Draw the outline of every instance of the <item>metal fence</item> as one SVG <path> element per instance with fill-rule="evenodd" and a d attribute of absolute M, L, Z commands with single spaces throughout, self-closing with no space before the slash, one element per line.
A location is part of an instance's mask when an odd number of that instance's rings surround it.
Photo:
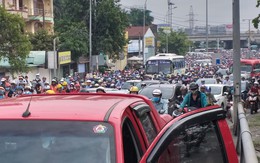
<path fill-rule="evenodd" d="M 258 163 L 258 159 L 257 158 L 255 149 L 253 144 L 252 135 L 249 129 L 248 123 L 246 117 L 242 103 L 239 103 L 238 106 L 238 122 L 237 131 L 238 135 L 237 142 L 237 153 L 239 154 L 240 158 L 240 163 Z"/>

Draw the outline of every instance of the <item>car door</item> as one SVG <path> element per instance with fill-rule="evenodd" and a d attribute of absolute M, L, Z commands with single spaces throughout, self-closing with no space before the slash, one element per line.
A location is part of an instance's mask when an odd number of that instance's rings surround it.
<path fill-rule="evenodd" d="M 225 163 L 230 162 L 234 163 L 238 162 L 235 148 L 229 128 L 225 119 L 225 112 L 220 108 L 210 109 L 206 109 L 196 110 L 197 113 L 193 114 L 191 112 L 181 116 L 173 120 L 164 127 L 151 144 L 146 152 L 141 159 L 140 163 L 161 163 L 161 160 L 168 160 L 165 162 L 178 163 L 187 163 L 185 162 L 193 163 L 202 162 L 209 163 Z M 172 153 L 167 155 L 169 152 L 169 148 Z"/>

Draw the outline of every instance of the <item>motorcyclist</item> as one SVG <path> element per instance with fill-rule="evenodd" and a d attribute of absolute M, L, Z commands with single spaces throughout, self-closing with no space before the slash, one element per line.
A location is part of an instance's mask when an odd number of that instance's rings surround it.
<path fill-rule="evenodd" d="M 257 94 L 255 95 L 259 96 L 259 92 L 260 88 L 259 89 L 259 84 L 256 80 L 253 84 L 254 84 L 251 88 L 249 92 L 248 91 L 248 95 L 253 94 Z M 246 106 L 249 106 L 249 96 L 246 100 Z M 256 104 L 257 102 L 256 106 L 258 106 L 258 103 L 259 99 L 257 98 Z"/>
<path fill-rule="evenodd" d="M 208 106 L 213 105 L 215 105 L 213 104 L 217 102 L 217 101 L 214 96 L 211 92 L 211 87 L 207 87 L 205 90 L 207 91 L 205 93 L 207 97 Z"/>
<path fill-rule="evenodd" d="M 138 94 L 139 90 L 137 86 L 132 86 L 130 89 L 129 94 Z"/>
<path fill-rule="evenodd" d="M 189 87 L 191 91 L 185 96 L 183 102 L 181 103 L 179 111 L 182 112 L 185 106 L 187 105 L 188 107 L 192 107 L 201 108 L 206 107 L 208 105 L 207 98 L 205 94 L 205 93 L 199 91 L 198 88 L 199 88 L 198 84 L 197 84 L 193 82 L 194 83 L 191 83 Z"/>
<path fill-rule="evenodd" d="M 163 99 L 162 98 L 162 93 L 160 89 L 155 89 L 154 91 L 153 89 L 152 96 L 153 94 L 152 102 L 154 105 L 157 111 L 162 114 L 167 114 L 168 112 L 168 103 Z"/>

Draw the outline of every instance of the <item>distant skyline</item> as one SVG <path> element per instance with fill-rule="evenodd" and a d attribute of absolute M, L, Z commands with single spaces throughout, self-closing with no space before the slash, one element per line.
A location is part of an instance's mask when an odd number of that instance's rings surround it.
<path fill-rule="evenodd" d="M 192 6 L 194 15 L 194 26 L 206 26 L 206 0 L 173 0 L 170 2 L 173 2 L 177 8 L 173 9 L 173 15 L 172 19 L 174 28 L 180 27 L 181 28 L 189 28 L 189 18 L 190 6 Z M 232 0 L 226 1 L 228 0 L 208 0 L 208 11 L 209 25 L 213 25 L 232 24 Z M 249 27 L 249 20 L 243 21 L 243 19 L 252 19 L 256 17 L 260 12 L 260 8 L 256 8 L 257 0 L 240 0 L 240 20 L 241 18 L 240 25 L 241 31 L 248 31 Z M 152 10 L 152 16 L 155 18 L 154 23 L 157 24 L 163 24 L 167 23 L 166 18 L 168 8 L 167 4 L 168 0 L 147 0 L 147 10 Z M 121 0 L 122 8 L 127 9 L 133 7 L 144 8 L 145 0 Z M 251 22 L 251 30 L 256 30 Z"/>

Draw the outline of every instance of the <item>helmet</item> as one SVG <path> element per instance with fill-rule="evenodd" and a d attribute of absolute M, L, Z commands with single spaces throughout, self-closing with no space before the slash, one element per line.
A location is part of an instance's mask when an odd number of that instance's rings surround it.
<path fill-rule="evenodd" d="M 62 87 L 61 83 L 60 85 L 59 83 L 57 86 L 57 89 L 61 89 Z"/>
<path fill-rule="evenodd" d="M 67 86 L 67 82 L 65 81 L 63 82 L 62 83 L 63 86 Z"/>
<path fill-rule="evenodd" d="M 101 87 L 101 86 L 97 88 L 96 91 L 96 92 L 101 91 L 105 93 L 106 93 L 104 87 Z"/>
<path fill-rule="evenodd" d="M 52 90 L 48 90 L 47 89 L 46 94 L 54 94 L 56 93 Z"/>
<path fill-rule="evenodd" d="M 133 86 L 130 88 L 130 92 L 138 92 L 139 90 L 137 86 Z"/>
<path fill-rule="evenodd" d="M 56 79 L 52 79 L 52 82 L 57 82 L 57 80 Z"/>
<path fill-rule="evenodd" d="M 24 90 L 27 90 L 25 89 L 29 90 L 32 88 L 29 86 L 25 86 Z"/>
<path fill-rule="evenodd" d="M 193 83 L 190 84 L 189 88 L 192 90 L 198 89 L 199 85 L 198 87 L 198 84 L 197 84 L 193 82 Z"/>
<path fill-rule="evenodd" d="M 254 83 L 254 84 L 258 85 L 259 84 L 256 80 Z"/>
<path fill-rule="evenodd" d="M 162 94 L 161 90 L 157 89 L 153 90 L 153 94 L 152 92 L 153 96 L 162 96 Z"/>
<path fill-rule="evenodd" d="M 44 90 L 50 90 L 50 86 L 49 85 L 45 85 L 44 88 Z"/>
<path fill-rule="evenodd" d="M 187 89 L 187 88 L 184 84 L 182 87 L 181 85 L 180 91 L 188 90 Z"/>

